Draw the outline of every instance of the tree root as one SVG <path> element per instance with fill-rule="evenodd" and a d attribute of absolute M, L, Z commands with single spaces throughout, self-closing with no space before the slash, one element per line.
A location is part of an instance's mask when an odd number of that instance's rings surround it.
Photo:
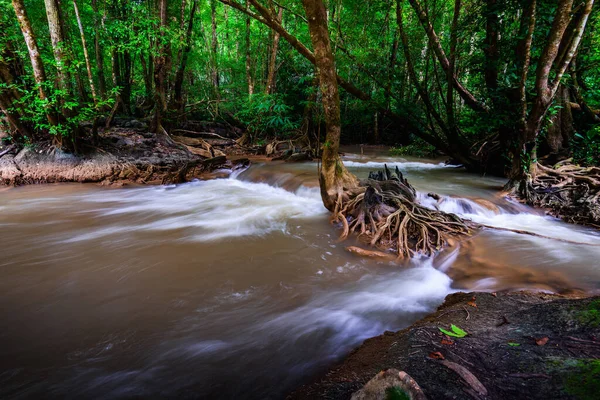
<path fill-rule="evenodd" d="M 450 237 L 471 235 L 470 225 L 455 215 L 429 209 L 417 203 L 415 190 L 402 175 L 397 168 L 395 174 L 391 173 L 386 166 L 384 171 L 371 174 L 368 180 L 361 182 L 359 186 L 339 193 L 333 216 L 334 222 L 341 222 L 343 227 L 342 240 L 355 232 L 360 238 L 367 239 L 370 245 L 387 250 L 393 249 L 399 258 L 411 257 L 419 254 L 432 255 L 446 245 Z"/>
<path fill-rule="evenodd" d="M 527 204 L 543 208 L 548 208 L 553 215 L 561 218 L 568 222 L 579 224 L 594 226 L 600 225 L 600 167 L 582 167 L 565 162 L 561 162 L 552 167 L 548 167 L 541 164 L 536 164 L 537 174 L 534 178 L 530 177 L 526 182 L 521 182 L 518 188 L 513 189 L 513 193 Z"/>

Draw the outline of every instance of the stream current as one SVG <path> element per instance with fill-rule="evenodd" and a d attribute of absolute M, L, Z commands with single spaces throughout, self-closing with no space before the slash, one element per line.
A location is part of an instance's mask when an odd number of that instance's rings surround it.
<path fill-rule="evenodd" d="M 354 257 L 344 249 L 354 241 L 338 242 L 339 229 L 329 224 L 329 215 L 322 205 L 316 179 L 316 163 L 256 163 L 247 170 L 229 178 L 158 187 L 102 188 L 92 185 L 67 184 L 0 189 L 0 398 L 49 398 L 124 399 L 135 398 L 184 398 L 277 399 L 331 367 L 366 338 L 404 328 L 435 309 L 450 292 L 462 290 L 492 291 L 530 289 L 566 293 L 575 291 L 596 292 L 600 289 L 600 248 L 490 229 L 486 229 L 457 249 L 444 251 L 435 258 L 421 258 L 399 265 Z M 567 224 L 497 196 L 505 180 L 478 176 L 436 162 L 347 154 L 345 164 L 362 179 L 385 164 L 399 167 L 418 190 L 423 203 L 488 225 L 534 232 L 549 237 L 599 245 L 600 235 L 593 230 Z M 440 203 L 425 195 L 430 191 L 443 195 Z"/>

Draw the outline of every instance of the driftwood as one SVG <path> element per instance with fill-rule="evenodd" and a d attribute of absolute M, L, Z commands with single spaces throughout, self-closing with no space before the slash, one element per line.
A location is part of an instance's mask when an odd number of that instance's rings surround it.
<path fill-rule="evenodd" d="M 190 152 L 194 154 L 199 155 L 205 158 L 212 158 L 220 156 L 225 156 L 225 153 L 215 148 L 203 139 L 195 138 L 191 138 L 183 136 L 173 136 L 172 139 L 176 142 L 184 145 Z"/>

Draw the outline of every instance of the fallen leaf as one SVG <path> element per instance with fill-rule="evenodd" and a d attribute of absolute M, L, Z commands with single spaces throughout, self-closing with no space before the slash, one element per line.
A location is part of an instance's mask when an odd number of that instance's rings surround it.
<path fill-rule="evenodd" d="M 536 339 L 535 340 L 537 345 L 539 346 L 543 346 L 548 342 L 549 338 L 547 337 L 542 337 L 544 338 Z"/>
<path fill-rule="evenodd" d="M 477 303 L 476 305 L 475 301 L 471 301 L 467 303 L 468 305 L 472 307 L 477 308 Z"/>
<path fill-rule="evenodd" d="M 441 342 L 441 344 L 446 345 L 452 345 L 455 343 L 451 340 L 447 339 L 442 339 Z"/>
<path fill-rule="evenodd" d="M 451 327 L 452 332 L 446 330 L 442 328 L 438 328 L 442 333 L 446 335 L 451 337 L 462 338 L 468 335 L 468 333 L 455 325 L 452 324 Z"/>
<path fill-rule="evenodd" d="M 495 292 L 494 292 L 490 294 L 494 297 L 497 297 L 497 293 Z"/>
<path fill-rule="evenodd" d="M 430 358 L 433 359 L 441 360 L 445 360 L 445 358 L 442 353 L 438 352 L 431 352 L 429 355 Z"/>

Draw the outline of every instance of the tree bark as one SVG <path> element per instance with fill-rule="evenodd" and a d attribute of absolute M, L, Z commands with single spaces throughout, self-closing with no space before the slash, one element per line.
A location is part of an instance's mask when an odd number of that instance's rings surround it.
<path fill-rule="evenodd" d="M 183 85 L 184 75 L 187 64 L 187 59 L 192 47 L 192 43 L 194 19 L 197 7 L 197 0 L 193 0 L 187 29 L 185 46 L 182 51 L 181 57 L 175 78 L 174 87 L 174 93 L 173 104 L 175 109 L 180 109 L 184 105 L 182 87 Z"/>
<path fill-rule="evenodd" d="M 12 0 L 13 7 L 28 49 L 29 56 L 32 66 L 36 85 L 38 86 L 39 96 L 42 101 L 46 101 L 47 97 L 44 86 L 47 80 L 44 66 L 38 46 L 37 41 L 25 8 L 23 0 Z M 47 118 L 50 125 L 57 125 L 58 121 L 57 117 L 49 110 L 47 108 Z"/>
<path fill-rule="evenodd" d="M 486 86 L 488 90 L 488 94 L 493 98 L 496 96 L 496 92 L 498 88 L 498 75 L 499 51 L 498 44 L 500 36 L 499 29 L 499 21 L 498 12 L 499 14 L 498 0 L 486 0 L 486 32 L 484 52 L 486 56 L 485 61 L 485 76 Z"/>
<path fill-rule="evenodd" d="M 587 0 L 581 12 L 578 22 L 573 28 L 572 41 L 562 41 L 571 20 L 573 0 L 561 0 L 558 5 L 551 29 L 548 35 L 544 49 L 538 62 L 535 87 L 536 96 L 529 114 L 521 143 L 526 152 L 528 148 L 534 149 L 536 140 L 542 125 L 543 120 L 556 94 L 560 82 L 578 47 L 595 0 Z M 555 68 L 555 77 L 550 83 L 550 72 Z M 558 60 L 557 55 L 562 52 L 566 55 L 562 60 Z M 526 161 L 535 166 L 536 159 L 529 160 L 525 157 Z M 530 173 L 535 179 L 535 169 L 530 169 Z M 521 166 L 521 171 L 527 170 L 526 166 Z M 561 49 L 561 43 L 566 47 Z"/>
<path fill-rule="evenodd" d="M 101 48 L 100 39 L 100 31 L 99 12 L 97 4 L 97 0 L 92 0 L 92 8 L 94 12 L 94 30 L 95 34 L 94 39 L 94 44 L 96 63 L 96 69 L 98 80 L 98 85 L 99 95 L 102 100 L 106 99 L 106 80 L 104 70 L 104 56 L 103 52 Z"/>
<path fill-rule="evenodd" d="M 59 3 L 57 0 L 44 0 L 45 4 L 47 18 L 52 47 L 54 56 L 57 66 L 57 75 L 60 88 L 66 91 L 67 95 L 71 95 L 72 89 L 70 79 L 70 75 L 68 71 L 69 64 L 69 58 L 65 50 L 66 48 L 65 31 L 64 33 Z"/>
<path fill-rule="evenodd" d="M 313 45 L 318 73 L 326 126 L 326 141 L 323 149 L 322 160 L 319 177 L 322 200 L 326 208 L 333 211 L 337 202 L 341 197 L 344 190 L 357 185 L 357 179 L 347 171 L 339 155 L 339 148 L 341 131 L 340 105 L 334 56 L 332 52 L 327 24 L 327 13 L 322 0 L 302 0 L 308 22 L 311 41 Z"/>
<path fill-rule="evenodd" d="M 216 98 L 220 98 L 219 90 L 220 82 L 218 60 L 218 40 L 217 33 L 216 10 L 216 0 L 211 0 L 211 45 L 212 67 L 211 76 L 212 74 L 212 81 L 215 94 Z"/>
<path fill-rule="evenodd" d="M 165 36 L 165 31 L 168 25 L 168 0 L 159 0 L 158 3 L 159 10 L 158 11 L 160 23 L 159 32 L 159 37 L 157 43 L 158 49 L 158 53 L 154 60 L 154 73 L 155 95 L 155 111 L 152 126 L 152 130 L 158 133 L 162 133 L 163 129 L 163 118 L 164 114 L 167 110 L 166 93 L 166 76 L 168 69 L 170 48 Z"/>
<path fill-rule="evenodd" d="M 11 42 L 7 42 L 0 53 L 0 83 L 5 84 L 0 86 L 0 109 L 4 114 L 10 126 L 13 130 L 17 131 L 19 135 L 33 137 L 33 132 L 28 124 L 21 119 L 22 112 L 20 104 L 21 96 L 20 92 L 13 87 L 15 78 L 19 76 L 18 67 L 14 68 L 19 58 L 15 53 Z M 0 21 L 0 30 L 6 28 Z"/>
<path fill-rule="evenodd" d="M 90 87 L 94 104 L 97 105 L 97 97 L 92 71 L 89 55 L 87 50 L 87 46 L 84 32 L 76 0 L 73 0 L 73 4 L 78 26 L 80 32 L 82 45 L 86 66 Z"/>
<path fill-rule="evenodd" d="M 250 98 L 254 93 L 254 82 L 252 74 L 252 69 L 251 46 L 251 17 L 247 16 L 245 21 L 246 27 L 245 34 L 246 54 L 245 65 L 246 75 L 248 87 L 248 94 Z M 246 0 L 246 9 L 250 8 L 249 7 L 249 2 L 250 1 Z"/>
<path fill-rule="evenodd" d="M 268 74 L 267 81 L 265 87 L 265 93 L 270 94 L 274 93 L 275 89 L 276 68 L 277 68 L 276 62 L 280 38 L 280 34 L 276 31 L 273 31 L 273 37 L 268 67 Z M 276 18 L 276 23 L 281 24 L 282 23 L 283 13 L 283 8 L 279 6 L 278 11 Z M 274 13 L 274 10 L 271 11 Z"/>

